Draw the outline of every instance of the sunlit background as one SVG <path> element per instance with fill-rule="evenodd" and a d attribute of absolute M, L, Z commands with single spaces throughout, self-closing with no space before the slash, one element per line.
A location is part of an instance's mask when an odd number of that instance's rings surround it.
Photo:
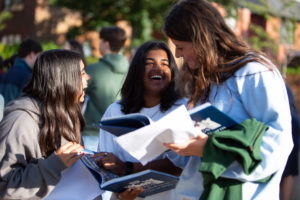
<path fill-rule="evenodd" d="M 0 0 L 0 54 L 3 60 L 10 58 L 17 51 L 19 43 L 24 39 L 29 37 L 39 40 L 43 45 L 43 49 L 46 50 L 57 48 L 62 48 L 63 43 L 68 39 L 76 39 L 83 45 L 84 51 L 88 64 L 95 62 L 101 57 L 99 50 L 99 35 L 98 31 L 104 26 L 115 24 L 125 29 L 128 37 L 124 51 L 125 55 L 130 59 L 131 53 L 141 44 L 146 41 L 151 39 L 162 40 L 168 42 L 168 38 L 162 32 L 163 20 L 168 10 L 174 2 L 174 0 L 47 0 Z M 300 0 L 220 0 L 213 1 L 224 17 L 226 21 L 237 35 L 245 39 L 256 49 L 263 51 L 272 57 L 294 93 L 298 113 L 300 113 Z M 293 199 L 300 199 L 299 190 L 299 179 L 298 177 L 293 196 Z M 8 68 L 4 64 L 3 73 Z"/>

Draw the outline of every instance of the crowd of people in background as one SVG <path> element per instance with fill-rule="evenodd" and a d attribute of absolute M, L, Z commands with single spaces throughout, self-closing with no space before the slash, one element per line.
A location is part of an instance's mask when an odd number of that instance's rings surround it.
<path fill-rule="evenodd" d="M 62 172 L 71 166 L 84 155 L 83 148 L 95 151 L 96 162 L 99 166 L 121 176 L 149 169 L 165 172 L 178 176 L 180 180 L 174 189 L 144 198 L 148 200 L 153 199 L 187 200 L 202 199 L 273 199 L 290 200 L 292 191 L 294 177 L 299 174 L 298 157 L 299 145 L 300 119 L 296 110 L 293 94 L 285 82 L 277 68 L 267 55 L 253 49 L 230 29 L 217 9 L 206 0 L 179 0 L 170 10 L 165 18 L 163 31 L 175 47 L 174 55 L 165 41 L 148 41 L 138 47 L 134 55 L 129 60 L 122 52 L 127 37 L 125 31 L 117 26 L 102 27 L 99 33 L 101 58 L 95 63 L 87 63 L 81 43 L 74 39 L 66 40 L 61 49 L 44 51 L 40 42 L 34 39 L 28 38 L 22 41 L 17 52 L 5 61 L 0 61 L 0 199 L 44 199 L 51 193 L 62 177 Z M 164 143 L 169 150 L 144 166 L 116 143 L 114 135 L 96 126 L 101 119 L 135 113 L 143 113 L 155 122 L 183 104 L 188 110 L 206 102 L 209 102 L 238 122 L 239 126 L 210 135 L 203 133 L 199 127 L 195 127 L 198 136 L 180 144 L 172 143 Z M 99 198 L 104 200 L 113 199 L 134 200 L 144 191 L 139 188 L 119 193 L 104 192 Z M 213 141 L 222 135 L 228 135 L 225 151 L 213 147 Z M 235 149 L 230 145 L 241 140 L 252 145 L 253 149 L 249 150 L 248 146 Z M 183 59 L 183 66 L 177 66 L 174 57 Z M 259 135 L 254 130 L 259 126 L 265 127 Z M 255 152 L 259 152 L 259 163 L 255 158 Z M 207 174 L 215 174 L 213 179 Z"/>
<path fill-rule="evenodd" d="M 18 51 L 18 55 L 15 59 L 12 66 L 8 69 L 6 73 L 2 75 L 1 79 L 0 88 L 0 93 L 4 96 L 5 104 L 6 104 L 12 100 L 17 98 L 22 95 L 22 90 L 27 84 L 31 78 L 33 66 L 37 58 L 42 51 L 42 46 L 38 41 L 31 39 L 25 39 L 20 45 Z"/>
<path fill-rule="evenodd" d="M 85 101 L 86 106 L 84 110 L 84 116 L 86 121 L 86 125 L 82 133 L 84 143 L 89 146 L 93 150 L 97 151 L 99 129 L 96 125 L 98 124 L 108 106 L 120 98 L 120 89 L 123 83 L 128 70 L 129 63 L 127 58 L 121 52 L 124 46 L 127 37 L 125 32 L 122 28 L 115 26 L 101 28 L 99 33 L 100 41 L 99 48 L 102 56 L 99 61 L 88 66 L 86 69 L 91 78 L 87 88 L 85 91 L 87 95 L 86 102 Z"/>

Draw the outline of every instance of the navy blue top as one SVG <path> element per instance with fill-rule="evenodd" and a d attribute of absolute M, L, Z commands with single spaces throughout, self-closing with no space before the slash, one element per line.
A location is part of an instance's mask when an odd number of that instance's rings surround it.
<path fill-rule="evenodd" d="M 6 104 L 10 101 L 22 95 L 22 89 L 26 86 L 30 79 L 32 74 L 32 68 L 29 66 L 27 64 L 22 58 L 16 58 L 14 65 L 4 74 L 0 84 L 0 92 L 3 96 L 5 100 L 5 104 Z"/>

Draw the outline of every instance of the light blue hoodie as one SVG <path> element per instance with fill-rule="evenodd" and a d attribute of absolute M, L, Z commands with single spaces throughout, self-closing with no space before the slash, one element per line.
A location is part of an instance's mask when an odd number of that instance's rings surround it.
<path fill-rule="evenodd" d="M 240 165 L 236 162 L 232 164 L 222 176 L 229 178 L 243 181 L 242 191 L 243 199 L 248 200 L 252 199 L 259 200 L 271 199 L 274 200 L 279 199 L 279 187 L 281 176 L 288 158 L 293 146 L 291 131 L 291 118 L 288 98 L 284 81 L 275 66 L 272 71 L 261 64 L 252 61 L 240 69 L 230 78 L 219 86 L 215 85 L 217 84 L 212 85 L 209 101 L 218 108 L 230 116 L 236 121 L 241 122 L 249 118 L 255 118 L 259 121 L 264 122 L 269 128 L 263 137 L 261 149 L 262 162 L 251 175 L 246 175 L 243 171 Z M 203 191 L 203 179 L 202 175 L 199 171 L 199 167 L 201 162 L 201 158 L 192 156 L 184 169 L 176 188 L 177 199 L 198 200 Z M 270 181 L 263 183 L 255 182 L 271 175 L 273 175 Z"/>

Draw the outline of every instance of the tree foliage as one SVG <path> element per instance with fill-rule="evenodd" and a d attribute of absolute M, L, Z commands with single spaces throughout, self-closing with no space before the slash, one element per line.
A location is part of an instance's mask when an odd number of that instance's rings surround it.
<path fill-rule="evenodd" d="M 49 0 L 49 2 L 57 6 L 65 7 L 79 11 L 82 15 L 83 23 L 82 27 L 75 27 L 68 33 L 69 37 L 73 37 L 86 31 L 93 30 L 99 30 L 103 26 L 115 24 L 118 20 L 128 20 L 131 24 L 133 29 L 132 42 L 132 46 L 137 46 L 147 40 L 152 39 L 154 35 L 160 37 L 156 39 L 164 39 L 162 32 L 163 19 L 173 4 L 178 0 L 101 0 Z M 256 13 L 261 15 L 267 18 L 270 15 L 280 15 L 285 9 L 282 8 L 291 7 L 296 0 L 278 0 L 281 4 L 281 10 L 272 10 L 272 6 L 270 6 L 269 0 L 208 0 L 208 1 L 217 3 L 223 6 L 226 10 L 227 16 L 236 17 L 236 9 L 240 6 L 249 8 Z M 157 33 L 159 34 L 152 34 Z"/>
<path fill-rule="evenodd" d="M 7 11 L 2 11 L 0 14 L 0 31 L 4 29 L 5 27 L 5 21 L 6 21 L 12 17 L 12 16 L 11 12 Z"/>
<path fill-rule="evenodd" d="M 82 27 L 73 30 L 74 34 L 79 34 L 86 31 L 91 30 L 99 30 L 102 26 L 115 24 L 119 20 L 128 20 L 131 24 L 133 28 L 133 42 L 135 46 L 142 42 L 151 39 L 153 31 L 160 31 L 163 24 L 163 18 L 170 7 L 176 0 L 106 0 L 86 0 L 82 1 L 74 0 L 50 0 L 51 3 L 57 6 L 65 7 L 79 11 L 82 15 L 83 23 Z"/>
<path fill-rule="evenodd" d="M 78 11 L 82 14 L 83 24 L 81 27 L 75 27 L 69 32 L 68 37 L 72 37 L 90 30 L 99 30 L 103 26 L 115 24 L 119 20 L 128 20 L 131 24 L 133 28 L 133 33 L 132 37 L 133 41 L 133 46 L 139 45 L 143 42 L 153 38 L 153 33 L 157 33 L 155 35 L 156 39 L 164 39 L 162 32 L 163 20 L 168 11 L 173 4 L 177 2 L 176 0 L 109 0 L 69 0 L 50 0 L 49 2 L 56 6 L 65 7 Z M 219 0 L 213 1 L 223 5 L 227 8 L 232 8 L 236 4 L 237 0 Z"/>

